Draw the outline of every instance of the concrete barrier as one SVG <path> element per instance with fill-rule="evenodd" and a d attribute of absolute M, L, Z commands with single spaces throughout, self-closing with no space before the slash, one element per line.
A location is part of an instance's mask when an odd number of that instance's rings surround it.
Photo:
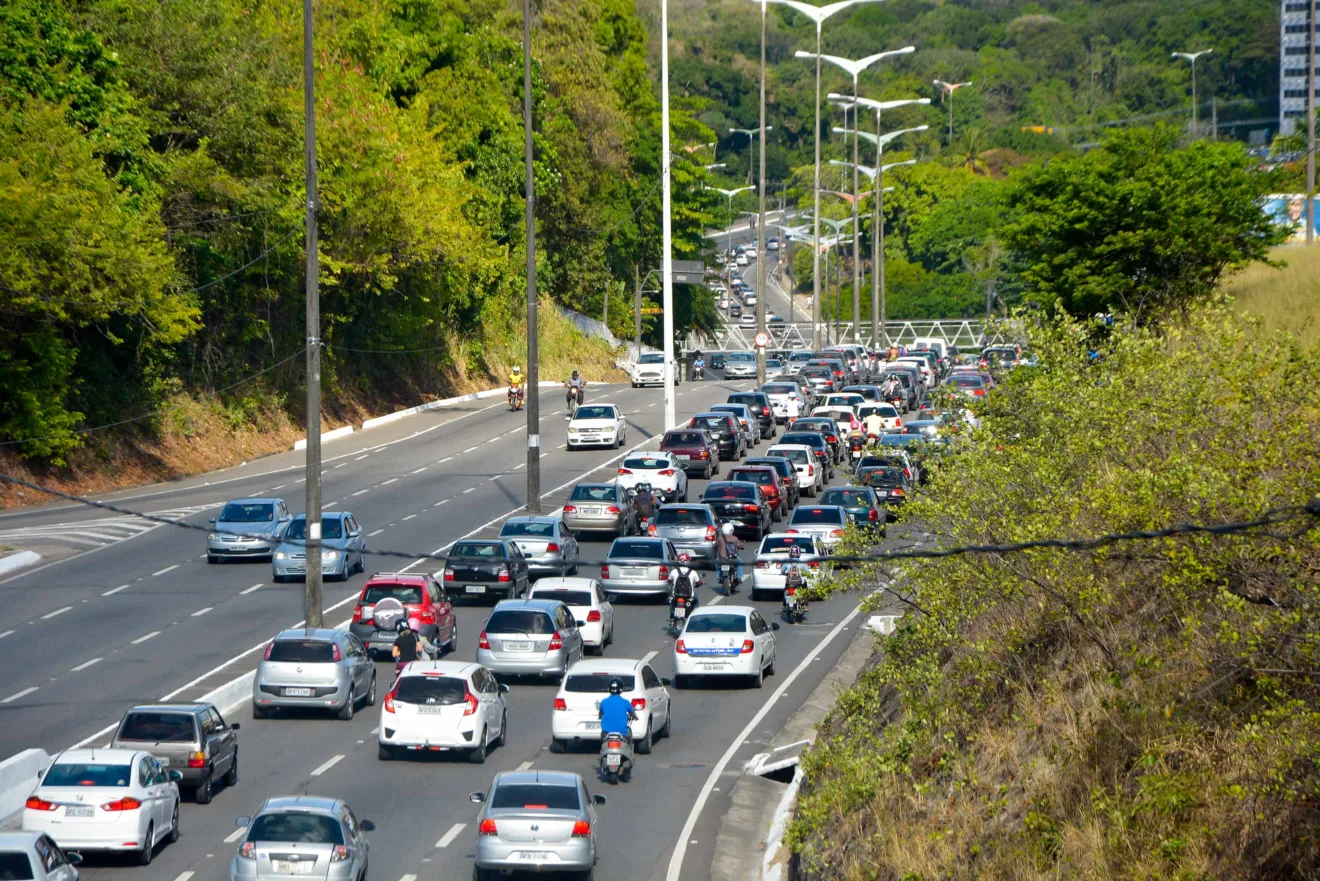
<path fill-rule="evenodd" d="M 227 717 L 247 705 L 251 705 L 253 684 L 255 676 L 255 669 L 239 676 L 202 696 L 199 701 L 212 703 L 223 716 Z"/>
<path fill-rule="evenodd" d="M 52 757 L 43 750 L 37 749 L 28 749 L 0 762 L 0 817 L 6 822 L 21 811 L 27 798 L 39 783 L 38 773 L 46 768 Z"/>
<path fill-rule="evenodd" d="M 356 431 L 353 426 L 350 425 L 322 433 L 320 441 L 324 442 L 346 436 Z M 305 437 L 295 442 L 292 449 L 295 451 L 305 449 L 307 445 L 307 441 Z"/>
<path fill-rule="evenodd" d="M 0 577 L 7 574 L 38 563 L 42 558 L 38 552 L 24 550 L 0 557 Z"/>

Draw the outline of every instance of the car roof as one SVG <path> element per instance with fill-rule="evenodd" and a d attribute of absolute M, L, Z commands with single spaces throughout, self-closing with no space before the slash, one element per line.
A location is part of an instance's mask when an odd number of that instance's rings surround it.
<path fill-rule="evenodd" d="M 145 751 L 128 748 L 97 748 L 82 748 L 66 750 L 54 757 L 52 763 L 105 762 L 116 760 L 127 762 Z"/>
<path fill-rule="evenodd" d="M 740 614 L 745 617 L 758 610 L 751 606 L 722 604 L 714 607 L 708 606 L 700 606 L 689 615 L 689 621 L 693 618 L 707 615 L 722 614 Z"/>
<path fill-rule="evenodd" d="M 378 572 L 371 576 L 364 587 L 372 585 L 388 583 L 402 584 L 425 583 L 431 579 L 429 575 L 422 573 Z"/>
<path fill-rule="evenodd" d="M 290 796 L 273 796 L 266 799 L 259 810 L 263 812 L 274 811 L 292 811 L 326 813 L 337 813 L 340 803 L 339 799 L 324 796 L 308 795 L 294 795 Z"/>
<path fill-rule="evenodd" d="M 348 516 L 351 516 L 351 512 L 338 510 L 324 510 L 321 516 L 322 521 L 329 519 L 342 519 Z M 295 515 L 294 520 L 306 520 L 306 512 Z"/>
<path fill-rule="evenodd" d="M 527 599 L 510 599 L 500 600 L 492 611 L 511 610 L 525 610 L 549 612 L 564 604 L 560 600 L 538 599 Z"/>
<path fill-rule="evenodd" d="M 557 515 L 519 515 L 507 518 L 504 525 L 515 522 L 536 523 L 545 523 L 552 524 L 558 521 L 562 518 Z M 608 486 L 612 484 L 604 484 Z"/>
<path fill-rule="evenodd" d="M 590 674 L 601 673 L 631 672 L 647 662 L 639 659 L 617 658 L 588 658 L 579 661 L 572 665 L 569 673 L 586 673 Z"/>
<path fill-rule="evenodd" d="M 804 451 L 814 455 L 814 449 L 808 445 L 802 444 L 776 444 L 770 448 L 769 452 L 773 453 L 774 450 L 779 449 L 784 449 Z"/>
<path fill-rule="evenodd" d="M 418 660 L 411 662 L 400 672 L 399 676 L 423 676 L 429 673 L 437 673 L 445 675 L 468 677 L 482 666 L 474 662 L 439 660 Z"/>
<path fill-rule="evenodd" d="M 595 585 L 596 579 L 577 576 L 549 576 L 540 578 L 530 587 L 533 592 L 540 588 L 555 589 L 589 589 Z"/>
<path fill-rule="evenodd" d="M 293 639 L 309 639 L 325 641 L 333 641 L 345 635 L 348 631 L 326 628 L 291 628 L 280 632 L 275 638 L 276 640 Z"/>
<path fill-rule="evenodd" d="M 144 711 L 159 711 L 178 712 L 194 714 L 201 712 L 212 705 L 206 702 L 186 703 L 170 703 L 166 702 L 154 703 L 147 702 L 133 705 L 127 712 Z"/>
<path fill-rule="evenodd" d="M 284 500 L 277 497 L 242 497 L 228 500 L 224 505 L 233 504 L 252 504 L 261 503 L 274 504 Z"/>
<path fill-rule="evenodd" d="M 612 402 L 604 401 L 594 402 L 582 406 L 586 407 L 611 407 L 617 410 L 618 406 Z"/>
<path fill-rule="evenodd" d="M 501 772 L 495 776 L 492 786 L 509 785 L 548 784 L 552 785 L 577 786 L 582 782 L 581 776 L 573 772 L 550 770 L 527 769 L 519 771 L 507 771 Z"/>

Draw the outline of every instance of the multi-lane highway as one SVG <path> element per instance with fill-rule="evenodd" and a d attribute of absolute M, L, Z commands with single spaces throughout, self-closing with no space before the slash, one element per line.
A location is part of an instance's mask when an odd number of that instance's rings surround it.
<path fill-rule="evenodd" d="M 203 532 L 164 525 L 128 535 L 104 524 L 120 515 L 64 505 L 0 516 L 0 532 L 36 528 L 46 541 L 94 541 L 87 551 L 0 582 L 0 653 L 7 674 L 0 697 L 0 757 L 33 746 L 53 752 L 80 742 L 100 743 L 127 707 L 138 701 L 195 698 L 251 668 L 267 638 L 302 619 L 303 585 L 273 583 L 267 563 L 206 564 Z M 206 806 L 184 804 L 181 840 L 162 849 L 150 869 L 135 869 L 113 860 L 90 859 L 82 875 L 183 881 L 225 877 L 235 841 L 233 821 L 271 795 L 302 791 L 346 797 L 360 817 L 373 819 L 371 875 L 377 881 L 467 877 L 471 872 L 475 809 L 466 794 L 485 789 L 496 771 L 530 766 L 576 770 L 593 782 L 594 752 L 548 753 L 552 686 L 517 683 L 510 694 L 509 739 L 482 767 L 447 758 L 381 763 L 376 756 L 377 706 L 346 722 L 311 716 L 254 721 L 246 707 L 231 717 L 240 723 L 240 782 Z M 815 604 L 807 623 L 779 630 L 777 674 L 758 690 L 720 685 L 675 692 L 675 732 L 641 762 L 631 783 L 609 788 L 602 812 L 599 878 L 664 879 L 683 830 L 683 874 L 707 877 L 719 824 L 741 764 L 765 744 L 820 682 L 861 624 L 855 596 Z M 524 502 L 525 419 L 499 403 L 471 404 L 411 417 L 325 445 L 325 507 L 352 511 L 369 535 L 369 547 L 408 551 L 407 558 L 369 558 L 367 572 L 440 568 L 411 554 L 442 552 L 461 536 L 490 531 Z M 288 453 L 189 481 L 117 494 L 110 500 L 132 510 L 169 512 L 182 522 L 201 526 L 227 498 L 258 494 L 284 496 L 295 511 L 302 510 L 302 453 Z M 578 479 L 609 479 L 623 450 L 565 451 L 563 399 L 551 390 L 544 398 L 542 478 L 545 509 L 556 509 Z M 616 637 L 608 656 L 650 658 L 663 677 L 672 674 L 672 640 L 665 627 L 667 608 L 660 602 L 624 601 L 616 606 Z M 593 387 L 588 400 L 617 402 L 628 414 L 630 446 L 643 447 L 664 428 L 661 390 Z M 681 418 L 747 386 L 718 380 L 684 385 L 677 391 Z M 328 623 L 346 623 L 365 575 L 325 589 Z M 489 606 L 461 605 L 457 658 L 470 658 Z M 584 542 L 583 557 L 602 558 L 608 542 Z M 761 602 L 768 618 L 777 619 L 777 603 Z M 381 663 L 378 676 L 388 682 L 392 669 Z M 705 603 L 724 601 L 703 589 Z M 705 483 L 693 481 L 693 499 Z"/>

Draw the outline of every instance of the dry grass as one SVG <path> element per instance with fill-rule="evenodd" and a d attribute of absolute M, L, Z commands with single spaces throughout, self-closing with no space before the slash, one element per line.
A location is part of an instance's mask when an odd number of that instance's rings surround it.
<path fill-rule="evenodd" d="M 1320 246 L 1310 247 L 1291 245 L 1275 249 L 1272 258 L 1287 265 L 1280 269 L 1261 264 L 1252 265 L 1226 282 L 1223 288 L 1234 297 L 1238 308 L 1262 318 L 1268 328 L 1296 332 L 1306 346 L 1320 340 Z"/>

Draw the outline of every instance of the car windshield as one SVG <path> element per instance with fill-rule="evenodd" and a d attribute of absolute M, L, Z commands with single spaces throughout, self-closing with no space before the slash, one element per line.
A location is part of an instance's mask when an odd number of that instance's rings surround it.
<path fill-rule="evenodd" d="M 502 545 L 498 543 L 482 542 L 458 542 L 453 547 L 450 553 L 451 557 L 479 558 L 488 559 L 504 559 L 504 550 Z"/>
<path fill-rule="evenodd" d="M 580 408 L 576 411 L 575 420 L 599 419 L 610 419 L 617 418 L 613 407 L 595 406 L 585 406 Z"/>
<path fill-rule="evenodd" d="M 750 363 L 755 362 L 755 356 L 749 352 L 732 352 L 728 354 L 726 361 L 731 362 L 737 362 Z"/>
<path fill-rule="evenodd" d="M 577 788 L 573 786 L 533 783 L 528 784 L 507 784 L 497 785 L 490 801 L 490 808 L 495 809 L 581 810 Z"/>
<path fill-rule="evenodd" d="M 575 486 L 570 497 L 570 501 L 618 501 L 618 488 L 614 485 L 588 485 L 580 484 Z"/>
<path fill-rule="evenodd" d="M 879 401 L 879 392 L 877 388 L 873 387 L 845 389 L 845 392 L 858 395 L 868 401 Z"/>
<path fill-rule="evenodd" d="M 786 395 L 798 392 L 798 388 L 795 384 L 789 383 L 776 383 L 774 384 L 768 384 L 762 387 L 764 392 L 769 395 Z"/>
<path fill-rule="evenodd" d="M 555 600 L 570 606 L 591 606 L 593 599 L 591 590 L 575 590 L 556 588 L 539 588 L 533 587 L 530 598 L 538 599 Z"/>
<path fill-rule="evenodd" d="M 345 844 L 339 822 L 331 816 L 299 812 L 261 814 L 254 820 L 246 839 L 253 842 L 308 843 L 338 845 Z"/>
<path fill-rule="evenodd" d="M 190 714 L 177 712 L 133 711 L 128 714 L 122 723 L 116 738 L 123 740 L 158 742 L 177 742 L 186 743 L 195 740 L 194 717 Z"/>
<path fill-rule="evenodd" d="M 611 547 L 608 556 L 612 558 L 634 558 L 662 560 L 665 556 L 664 547 L 660 541 L 626 540 L 620 539 L 615 541 Z"/>
<path fill-rule="evenodd" d="M 800 508 L 795 511 L 791 519 L 790 523 L 794 525 L 803 524 L 836 524 L 842 522 L 842 513 L 839 509 L 831 507 L 829 508 L 821 507 L 819 508 Z"/>
<path fill-rule="evenodd" d="M 834 488 L 826 492 L 821 499 L 821 505 L 837 505 L 847 507 L 873 507 L 875 502 L 874 494 L 869 490 Z"/>
<path fill-rule="evenodd" d="M 747 633 L 747 620 L 745 616 L 740 614 L 732 614 L 717 613 L 696 615 L 689 620 L 686 629 L 686 633 Z"/>
<path fill-rule="evenodd" d="M 663 353 L 645 353 L 640 358 L 638 362 L 640 364 L 664 364 L 664 358 Z"/>
<path fill-rule="evenodd" d="M 306 663 L 330 663 L 334 662 L 335 645 L 330 642 L 309 640 L 281 639 L 272 643 L 268 650 L 266 660 L 277 662 Z"/>
<path fill-rule="evenodd" d="M 698 525 L 703 526 L 712 524 L 709 512 L 705 508 L 676 507 L 664 506 L 657 513 L 654 521 L 658 526 L 671 525 Z"/>
<path fill-rule="evenodd" d="M 422 587 L 419 585 L 383 585 L 371 585 L 366 588 L 361 602 L 365 604 L 375 604 L 387 599 L 394 599 L 405 605 L 417 605 L 423 602 Z"/>
<path fill-rule="evenodd" d="M 524 609 L 497 609 L 489 618 L 484 628 L 487 632 L 502 633 L 523 633 L 531 635 L 547 635 L 555 632 L 554 623 L 549 614 L 541 611 Z"/>
<path fill-rule="evenodd" d="M 779 534 L 768 536 L 764 539 L 761 548 L 761 553 L 786 552 L 795 545 L 804 553 L 815 553 L 813 539 L 809 536 L 791 536 Z"/>
<path fill-rule="evenodd" d="M 731 483 L 710 486 L 704 491 L 703 499 L 732 499 L 752 501 L 756 500 L 757 490 L 751 486 L 741 486 Z"/>
<path fill-rule="evenodd" d="M 728 430 L 728 426 L 727 417 L 706 416 L 704 417 L 694 417 L 689 425 L 694 428 L 698 428 L 716 430 Z"/>
<path fill-rule="evenodd" d="M 631 457 L 624 460 L 623 467 L 628 469 L 651 470 L 669 469 L 673 465 L 667 459 L 650 457 Z"/>
<path fill-rule="evenodd" d="M 232 502 L 225 505 L 218 520 L 228 522 L 266 522 L 274 519 L 274 505 L 269 503 L 236 503 Z"/>
<path fill-rule="evenodd" d="M 505 523 L 500 532 L 500 537 L 524 536 L 551 537 L 555 536 L 555 523 L 540 521 L 515 521 Z"/>
<path fill-rule="evenodd" d="M 805 362 L 811 360 L 811 353 L 799 351 L 790 354 L 789 359 L 790 362 Z"/>
<path fill-rule="evenodd" d="M 771 472 L 758 470 L 742 469 L 744 470 L 731 470 L 726 478 L 731 481 L 751 482 L 761 485 L 775 485 L 776 481 L 775 475 Z"/>
<path fill-rule="evenodd" d="M 445 705 L 453 705 L 461 703 L 465 700 L 468 688 L 465 679 L 424 674 L 404 676 L 396 684 L 394 699 L 408 704 Z"/>
<path fill-rule="evenodd" d="M 51 766 L 41 781 L 43 786 L 78 786 L 123 787 L 129 785 L 132 774 L 131 765 L 104 764 L 96 763 L 56 763 Z"/>
<path fill-rule="evenodd" d="M 322 539 L 338 539 L 343 538 L 343 521 L 337 517 L 322 520 Z M 291 522 L 284 535 L 284 540 L 304 540 L 306 536 L 306 520 L 301 515 Z"/>
<path fill-rule="evenodd" d="M 26 853 L 13 851 L 2 851 L 0 855 L 0 881 L 31 881 L 34 877 L 31 861 Z"/>
<path fill-rule="evenodd" d="M 763 403 L 760 397 L 757 393 L 739 393 L 729 395 L 728 403 L 733 404 L 741 404 L 750 406 Z"/>
<path fill-rule="evenodd" d="M 667 446 L 699 446 L 703 445 L 703 436 L 697 432 L 671 432 L 665 436 L 663 443 Z"/>
<path fill-rule="evenodd" d="M 780 369 L 783 365 L 782 361 L 775 359 L 767 359 L 766 364 L 767 370 L 774 369 Z"/>
<path fill-rule="evenodd" d="M 609 683 L 613 680 L 620 680 L 623 692 L 631 692 L 635 687 L 635 678 L 634 674 L 611 673 L 604 670 L 596 673 L 571 675 L 566 679 L 565 690 L 570 693 L 604 694 L 609 692 Z"/>

